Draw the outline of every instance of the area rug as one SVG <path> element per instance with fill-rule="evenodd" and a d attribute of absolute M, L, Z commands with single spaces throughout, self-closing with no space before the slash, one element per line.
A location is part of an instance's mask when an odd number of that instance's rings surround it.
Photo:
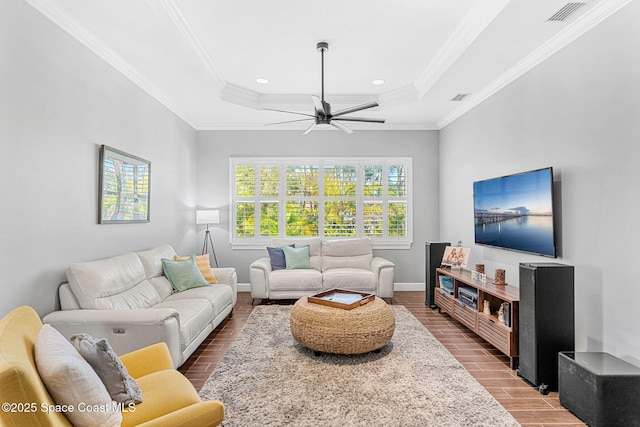
<path fill-rule="evenodd" d="M 245 326 L 200 392 L 203 400 L 221 400 L 225 406 L 224 427 L 280 426 L 312 427 L 321 426 L 422 426 L 519 426 L 516 421 L 465 369 L 451 354 L 404 306 L 392 306 L 396 317 L 396 329 L 392 340 L 380 351 L 355 356 L 318 354 L 301 346 L 292 338 L 289 326 L 290 306 L 271 305 L 255 307 Z"/>

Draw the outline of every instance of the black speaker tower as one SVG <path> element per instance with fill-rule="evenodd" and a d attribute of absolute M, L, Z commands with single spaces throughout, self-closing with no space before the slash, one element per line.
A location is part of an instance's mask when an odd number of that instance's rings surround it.
<path fill-rule="evenodd" d="M 444 253 L 446 247 L 452 245 L 447 242 L 426 242 L 425 253 L 425 261 L 426 266 L 425 279 L 426 290 L 425 295 L 425 304 L 431 308 L 436 308 L 434 291 L 435 293 L 436 269 L 440 267 Z"/>
<path fill-rule="evenodd" d="M 557 390 L 558 382 L 558 352 L 574 351 L 575 343 L 574 272 L 574 266 L 552 263 L 521 263 L 519 270 L 520 277 L 519 290 L 520 294 L 519 311 L 519 363 L 518 374 L 537 387 L 541 393 L 545 394 L 550 390 Z"/>

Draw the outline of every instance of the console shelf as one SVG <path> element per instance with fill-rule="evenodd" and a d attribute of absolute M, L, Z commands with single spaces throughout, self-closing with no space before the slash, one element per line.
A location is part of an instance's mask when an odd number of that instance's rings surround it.
<path fill-rule="evenodd" d="M 510 365 L 512 369 L 516 368 L 518 357 L 518 331 L 519 291 L 517 287 L 506 285 L 498 285 L 489 279 L 484 283 L 471 277 L 471 271 L 439 268 L 436 271 L 435 303 L 440 312 L 446 312 L 510 358 Z M 466 304 L 460 299 L 460 288 L 468 288 L 477 292 L 477 306 Z M 508 303 L 507 309 L 504 314 L 506 322 L 499 321 L 497 313 L 503 303 Z M 441 286 L 441 277 L 449 277 L 453 286 L 450 290 Z M 491 314 L 484 314 L 484 301 L 489 301 Z M 469 289 L 465 292 L 469 295 Z"/>

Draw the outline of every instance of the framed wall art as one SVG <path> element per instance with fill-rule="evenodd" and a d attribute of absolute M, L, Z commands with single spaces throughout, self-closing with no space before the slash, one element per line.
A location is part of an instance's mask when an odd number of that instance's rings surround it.
<path fill-rule="evenodd" d="M 98 224 L 143 223 L 150 221 L 150 171 L 151 165 L 150 161 L 141 158 L 124 152 L 105 145 L 101 145 L 99 165 L 99 195 Z"/>

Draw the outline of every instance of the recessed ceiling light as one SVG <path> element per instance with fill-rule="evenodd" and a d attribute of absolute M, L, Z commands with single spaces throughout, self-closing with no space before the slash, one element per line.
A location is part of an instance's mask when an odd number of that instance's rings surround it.
<path fill-rule="evenodd" d="M 268 84 L 269 82 L 269 80 L 265 78 L 257 78 L 256 81 L 257 83 L 262 84 Z"/>
<path fill-rule="evenodd" d="M 372 84 L 378 86 L 383 85 L 385 82 L 385 80 L 381 79 L 376 79 L 372 81 Z"/>

